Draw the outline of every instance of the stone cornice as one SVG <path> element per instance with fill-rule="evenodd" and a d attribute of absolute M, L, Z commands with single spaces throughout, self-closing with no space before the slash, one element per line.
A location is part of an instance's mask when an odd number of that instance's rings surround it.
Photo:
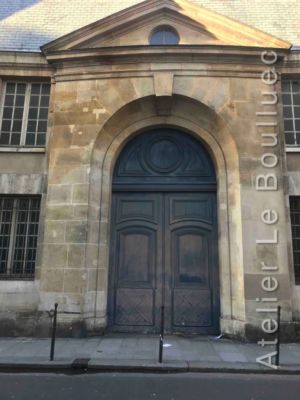
<path fill-rule="evenodd" d="M 300 52 L 298 51 L 293 51 L 289 53 L 288 57 L 285 58 L 280 64 L 280 69 L 281 67 L 283 73 L 295 73 L 300 72 Z M 297 70 L 299 71 L 294 71 Z"/>
<path fill-rule="evenodd" d="M 179 74 L 195 76 L 220 76 L 257 77 L 265 67 L 260 58 L 263 48 L 250 47 L 224 46 L 208 45 L 204 46 L 190 45 L 181 45 L 176 47 L 142 46 L 106 47 L 102 48 L 54 51 L 47 54 L 26 52 L 0 52 L 0 75 L 5 76 L 20 76 L 43 77 L 47 78 L 55 76 L 55 80 L 87 79 L 119 77 L 148 76 L 154 71 L 167 70 L 172 70 Z M 279 62 L 275 65 L 279 73 L 286 74 L 300 75 L 300 53 L 293 53 L 286 49 L 280 50 L 274 49 L 279 57 Z"/>
<path fill-rule="evenodd" d="M 0 51 L 0 74 L 6 76 L 10 75 L 29 76 L 41 76 L 50 77 L 56 69 L 53 66 L 49 64 L 45 57 L 40 53 L 34 52 L 14 52 Z"/>
<path fill-rule="evenodd" d="M 139 62 L 143 61 L 150 62 L 164 62 L 169 61 L 180 62 L 181 60 L 192 62 L 205 62 L 234 63 L 238 61 L 242 63 L 252 63 L 261 62 L 261 54 L 266 48 L 234 46 L 198 45 L 181 45 L 177 46 L 129 46 L 107 47 L 88 49 L 53 51 L 46 53 L 45 56 L 49 63 L 73 62 L 93 60 L 116 63 L 123 61 Z M 289 49 L 273 49 L 277 52 L 279 59 L 283 59 L 289 52 Z"/>

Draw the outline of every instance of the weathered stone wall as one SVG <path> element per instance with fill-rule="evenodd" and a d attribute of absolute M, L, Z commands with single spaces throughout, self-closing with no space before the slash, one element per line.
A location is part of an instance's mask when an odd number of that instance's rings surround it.
<path fill-rule="evenodd" d="M 62 77 L 55 83 L 53 124 L 49 146 L 49 169 L 48 192 L 45 221 L 45 232 L 40 280 L 41 297 L 40 311 L 47 310 L 58 299 L 60 306 L 60 324 L 74 334 L 84 326 L 89 331 L 99 332 L 105 328 L 106 317 L 107 280 L 109 257 L 109 220 L 111 184 L 111 176 L 116 159 L 127 140 L 139 131 L 158 125 L 175 126 L 188 131 L 205 141 L 215 162 L 219 179 L 219 235 L 222 329 L 229 334 L 243 335 L 246 322 L 251 332 L 258 333 L 260 321 L 254 310 L 255 300 L 260 290 L 260 274 L 257 264 L 257 257 L 269 252 L 267 248 L 258 250 L 254 238 L 267 233 L 259 222 L 261 208 L 270 204 L 270 195 L 256 193 L 254 188 L 255 176 L 262 171 L 259 162 L 263 152 L 260 135 L 255 126 L 256 115 L 261 99 L 262 86 L 259 73 L 236 76 L 202 76 L 199 72 L 187 77 L 183 69 L 176 74 L 158 70 L 152 73 L 150 64 L 142 67 L 149 71 L 147 75 L 136 72 L 134 77 L 118 76 L 83 80 L 81 75 L 68 82 Z M 284 266 L 280 278 L 282 282 L 281 296 L 284 301 L 284 320 L 291 320 L 291 294 L 287 255 L 287 245 L 284 240 L 277 254 L 271 254 Z M 281 211 L 280 229 L 284 236 L 286 226 L 283 189 L 281 183 L 279 190 L 272 196 L 274 205 Z M 179 65 L 171 68 L 179 71 Z M 283 176 L 279 167 L 278 174 Z M 134 66 L 137 70 L 143 66 Z"/>
<path fill-rule="evenodd" d="M 41 196 L 42 201 L 41 206 L 41 215 L 39 229 L 39 251 L 40 249 L 40 242 L 43 235 L 43 212 L 47 185 L 46 176 L 46 158 L 44 153 L 2 153 L 0 155 L 0 193 L 11 195 L 37 194 Z M 38 282 L 30 281 L 0 281 L 0 335 L 6 336 L 15 335 L 32 335 L 36 333 L 36 329 L 38 314 L 37 314 L 39 303 L 39 287 Z M 38 259 L 42 253 L 38 251 Z"/>
<path fill-rule="evenodd" d="M 261 281 L 263 275 L 258 261 L 280 264 L 280 271 L 276 275 L 280 283 L 278 297 L 283 306 L 283 321 L 287 324 L 299 316 L 296 310 L 300 302 L 299 295 L 294 285 L 290 253 L 289 219 L 287 204 L 287 194 L 299 194 L 298 159 L 296 154 L 285 157 L 282 128 L 278 147 L 274 150 L 280 161 L 274 170 L 279 179 L 278 190 L 271 193 L 256 191 L 255 186 L 257 174 L 266 173 L 260 162 L 265 150 L 262 146 L 261 132 L 256 127 L 257 113 L 261 106 L 261 93 L 266 89 L 261 80 L 262 64 L 252 65 L 245 62 L 219 65 L 190 62 L 139 63 L 137 59 L 134 64 L 95 65 L 61 67 L 53 78 L 47 157 L 42 154 L 1 154 L 0 166 L 1 170 L 0 183 L 2 193 L 41 193 L 44 200 L 41 219 L 39 252 L 35 282 L 0 282 L 1 317 L 6 323 L 5 334 L 49 334 L 49 311 L 57 300 L 59 304 L 59 334 L 76 336 L 88 333 L 100 334 L 106 327 L 107 279 L 109 268 L 111 178 L 117 157 L 128 140 L 143 131 L 156 126 L 172 126 L 190 133 L 204 142 L 214 161 L 218 179 L 218 199 L 221 320 L 222 331 L 231 335 L 257 337 L 261 334 L 261 316 L 256 312 L 257 304 L 256 298 L 262 296 Z M 262 225 L 260 218 L 262 210 L 275 208 L 280 216 L 277 226 L 281 244 L 275 247 L 271 245 L 257 246 L 256 240 L 271 236 L 273 227 Z M 284 183 L 284 176 L 289 176 L 289 190 Z"/>
<path fill-rule="evenodd" d="M 44 220 L 44 212 L 47 187 L 47 149 L 29 149 L 10 147 L 2 147 L 0 150 L 0 193 L 3 195 L 41 195 L 41 206 L 39 230 L 37 254 L 37 272 L 41 256 L 41 241 L 43 240 Z M 38 309 L 40 301 L 39 281 L 5 281 L 0 280 L 0 335 L 4 336 L 17 335 L 33 335 L 37 333 L 37 329 L 39 317 Z M 12 52 L 0 54 L 0 92 L 2 88 L 2 79 L 13 76 L 17 79 L 23 79 L 31 76 L 44 78 L 50 78 L 50 72 L 51 68 L 40 54 L 28 54 L 18 55 Z M 43 333 L 48 335 L 49 331 Z"/>
<path fill-rule="evenodd" d="M 109 79 L 72 82 L 57 82 L 55 86 L 55 105 L 50 142 L 48 192 L 45 223 L 45 232 L 41 273 L 41 310 L 47 310 L 57 299 L 60 304 L 60 320 L 63 325 L 64 318 L 67 325 L 70 318 L 80 322 L 85 315 L 90 330 L 96 322 L 98 329 L 105 326 L 108 262 L 110 193 L 111 189 L 109 181 L 116 158 L 121 149 L 122 143 L 110 157 L 109 171 L 104 167 L 105 158 L 111 143 L 120 133 L 134 123 L 138 126 L 145 118 L 157 118 L 159 113 L 156 108 L 154 79 L 150 77 L 142 78 L 138 77 L 133 79 Z M 189 117 L 202 108 L 201 120 L 196 122 L 200 128 L 213 130 L 213 123 L 221 126 L 225 123 L 206 107 L 201 104 L 191 112 L 191 104 L 177 98 L 172 117 L 180 118 Z M 171 84 L 170 97 L 177 92 L 186 97 L 180 88 L 181 83 L 190 94 L 197 85 L 205 87 L 208 95 L 212 79 L 203 79 L 198 82 L 188 81 L 182 83 L 176 78 Z M 221 102 L 217 90 L 214 97 L 210 92 L 210 101 L 222 105 L 227 101 L 225 95 Z M 242 303 L 237 302 L 235 306 L 237 314 L 243 315 Z M 235 147 L 229 135 L 228 154 Z M 243 285 L 236 289 L 240 294 L 239 298 L 243 299 Z M 229 318 L 231 313 L 225 307 L 224 312 Z M 228 80 L 222 86 L 229 91 Z M 156 91 L 165 90 L 156 84 Z M 224 175 L 223 190 L 227 190 Z M 220 192 L 220 196 L 226 201 L 225 194 Z M 152 96 L 148 104 L 143 100 Z M 231 213 L 239 215 L 239 209 Z M 234 253 L 241 254 L 238 248 Z M 149 119 L 148 127 L 153 125 Z M 92 175 L 88 174 L 92 167 Z M 227 304 L 232 301 L 228 297 Z M 167 122 L 167 116 L 162 118 Z"/>

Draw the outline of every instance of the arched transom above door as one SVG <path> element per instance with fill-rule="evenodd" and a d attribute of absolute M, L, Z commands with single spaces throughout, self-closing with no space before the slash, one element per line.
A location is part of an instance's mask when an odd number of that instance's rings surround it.
<path fill-rule="evenodd" d="M 109 329 L 113 331 L 151 333 L 159 332 L 161 321 L 161 308 L 165 308 L 165 332 L 172 332 L 217 334 L 219 327 L 218 252 L 217 229 L 216 196 L 215 190 L 216 176 L 210 156 L 204 146 L 190 135 L 170 128 L 155 128 L 136 137 L 127 144 L 119 156 L 114 172 L 111 217 L 111 242 L 108 311 Z"/>
<path fill-rule="evenodd" d="M 171 185 L 180 185 L 184 187 L 199 188 L 204 185 L 214 187 L 216 182 L 214 167 L 205 149 L 201 143 L 189 135 L 183 134 L 174 129 L 158 128 L 142 134 L 137 138 L 127 144 L 123 150 L 115 169 L 113 180 L 114 189 L 119 189 L 123 186 L 134 185 L 138 184 L 141 189 L 141 185 L 149 190 L 152 187 L 160 187 L 167 184 L 169 191 Z"/>

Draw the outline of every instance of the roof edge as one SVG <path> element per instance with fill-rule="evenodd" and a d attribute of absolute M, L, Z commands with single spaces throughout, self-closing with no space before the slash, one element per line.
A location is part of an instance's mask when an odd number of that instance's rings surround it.
<path fill-rule="evenodd" d="M 146 0 L 142 2 L 125 9 L 85 26 L 46 44 L 41 47 L 41 52 L 45 54 L 50 51 L 59 49 L 63 50 L 77 46 L 81 43 L 92 39 L 97 35 L 103 34 L 109 30 L 116 30 L 126 24 L 131 24 L 136 18 L 146 17 L 152 13 L 168 10 L 170 12 L 176 12 L 183 17 L 189 18 L 200 25 L 204 25 L 207 30 L 214 30 L 218 32 L 220 38 L 227 38 L 228 41 L 235 42 L 239 45 L 242 37 L 246 46 L 252 42 L 257 43 L 257 47 L 264 47 L 268 48 L 272 47 L 280 49 L 291 49 L 292 43 L 269 34 L 220 14 L 201 6 L 195 5 L 185 0 Z M 265 42 L 265 46 L 261 45 Z"/>

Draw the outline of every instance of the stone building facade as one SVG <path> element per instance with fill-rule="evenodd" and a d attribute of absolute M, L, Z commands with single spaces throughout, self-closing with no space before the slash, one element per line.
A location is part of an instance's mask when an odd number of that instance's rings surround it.
<path fill-rule="evenodd" d="M 282 332 L 288 340 L 299 339 L 300 280 L 300 226 L 300 128 L 298 122 L 300 55 L 287 36 L 279 38 L 200 6 L 196 1 L 149 0 L 142 2 L 132 2 L 131 6 L 44 44 L 40 51 L 3 49 L 0 53 L 1 89 L 1 117 L 0 178 L 2 238 L 0 284 L 0 331 L 2 335 L 48 335 L 50 324 L 49 311 L 56 301 L 59 305 L 58 325 L 61 336 L 97 335 L 110 330 L 125 332 L 157 332 L 160 320 L 160 307 L 164 304 L 169 332 L 223 334 L 252 339 L 266 337 L 276 329 L 275 310 L 279 303 L 282 307 Z M 153 140 L 143 151 L 142 138 L 149 139 Z M 210 165 L 216 181 L 208 181 Z M 46 136 L 43 126 L 49 109 Z"/>

